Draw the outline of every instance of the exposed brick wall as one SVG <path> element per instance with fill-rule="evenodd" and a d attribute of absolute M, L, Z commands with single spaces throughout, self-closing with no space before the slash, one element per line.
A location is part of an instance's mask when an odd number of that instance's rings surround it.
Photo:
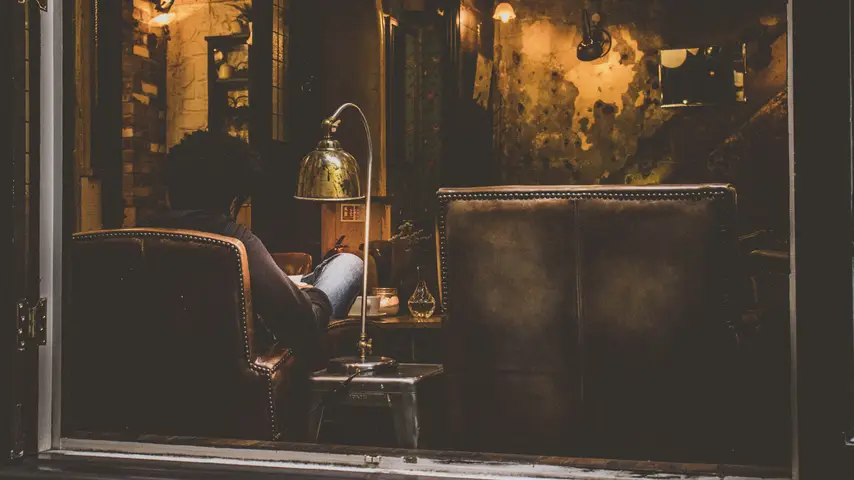
<path fill-rule="evenodd" d="M 122 155 L 123 173 L 124 227 L 136 226 L 137 219 L 166 205 L 166 193 L 161 173 L 166 151 L 166 32 L 162 28 L 148 26 L 154 11 L 151 1 L 145 0 L 121 0 L 123 4 L 123 20 L 129 28 L 123 29 L 122 77 L 123 147 Z"/>

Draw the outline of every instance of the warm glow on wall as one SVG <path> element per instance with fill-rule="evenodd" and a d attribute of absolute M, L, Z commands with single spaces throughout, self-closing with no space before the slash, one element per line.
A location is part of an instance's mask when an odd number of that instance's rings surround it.
<path fill-rule="evenodd" d="M 161 27 L 166 25 L 171 22 L 175 15 L 174 13 L 162 13 L 152 18 L 149 22 L 150 25 L 156 27 Z"/>
<path fill-rule="evenodd" d="M 517 17 L 516 16 L 513 6 L 506 2 L 502 2 L 497 5 L 492 19 L 501 20 L 504 24 Z"/>

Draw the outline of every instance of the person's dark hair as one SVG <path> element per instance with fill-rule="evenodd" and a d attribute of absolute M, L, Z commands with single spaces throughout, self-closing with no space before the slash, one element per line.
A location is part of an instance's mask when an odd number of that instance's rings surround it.
<path fill-rule="evenodd" d="M 187 135 L 176 145 L 171 148 L 167 156 L 165 168 L 165 178 L 172 209 L 203 209 L 227 212 L 236 198 L 242 203 L 252 194 L 258 171 L 257 158 L 246 142 L 230 135 L 202 130 L 198 130 Z"/>

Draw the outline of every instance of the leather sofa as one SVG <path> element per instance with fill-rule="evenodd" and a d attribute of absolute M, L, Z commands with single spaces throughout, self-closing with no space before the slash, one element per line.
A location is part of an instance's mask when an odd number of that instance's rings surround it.
<path fill-rule="evenodd" d="M 738 406 L 736 310 L 732 290 L 736 273 L 736 191 L 728 185 L 677 185 L 669 186 L 517 186 L 439 190 L 437 227 L 441 281 L 441 301 L 448 315 L 443 328 L 450 450 L 712 462 L 733 458 L 744 421 Z"/>
<path fill-rule="evenodd" d="M 92 432 L 136 437 L 147 434 L 266 440 L 298 440 L 306 438 L 308 407 L 308 362 L 294 356 L 290 350 L 261 351 L 256 338 L 246 253 L 242 242 L 232 238 L 198 232 L 158 229 L 129 229 L 75 234 L 70 245 L 70 291 L 66 293 L 71 308 L 63 322 L 63 435 L 74 436 Z"/>

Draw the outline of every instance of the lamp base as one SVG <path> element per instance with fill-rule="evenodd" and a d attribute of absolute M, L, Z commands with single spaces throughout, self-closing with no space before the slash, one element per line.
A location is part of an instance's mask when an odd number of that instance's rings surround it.
<path fill-rule="evenodd" d="M 336 357 L 329 360 L 327 366 L 327 372 L 332 374 L 351 375 L 362 372 L 366 375 L 378 374 L 396 370 L 398 366 L 397 360 L 388 357 L 374 356 L 365 357 L 364 362 L 360 356 Z"/>

